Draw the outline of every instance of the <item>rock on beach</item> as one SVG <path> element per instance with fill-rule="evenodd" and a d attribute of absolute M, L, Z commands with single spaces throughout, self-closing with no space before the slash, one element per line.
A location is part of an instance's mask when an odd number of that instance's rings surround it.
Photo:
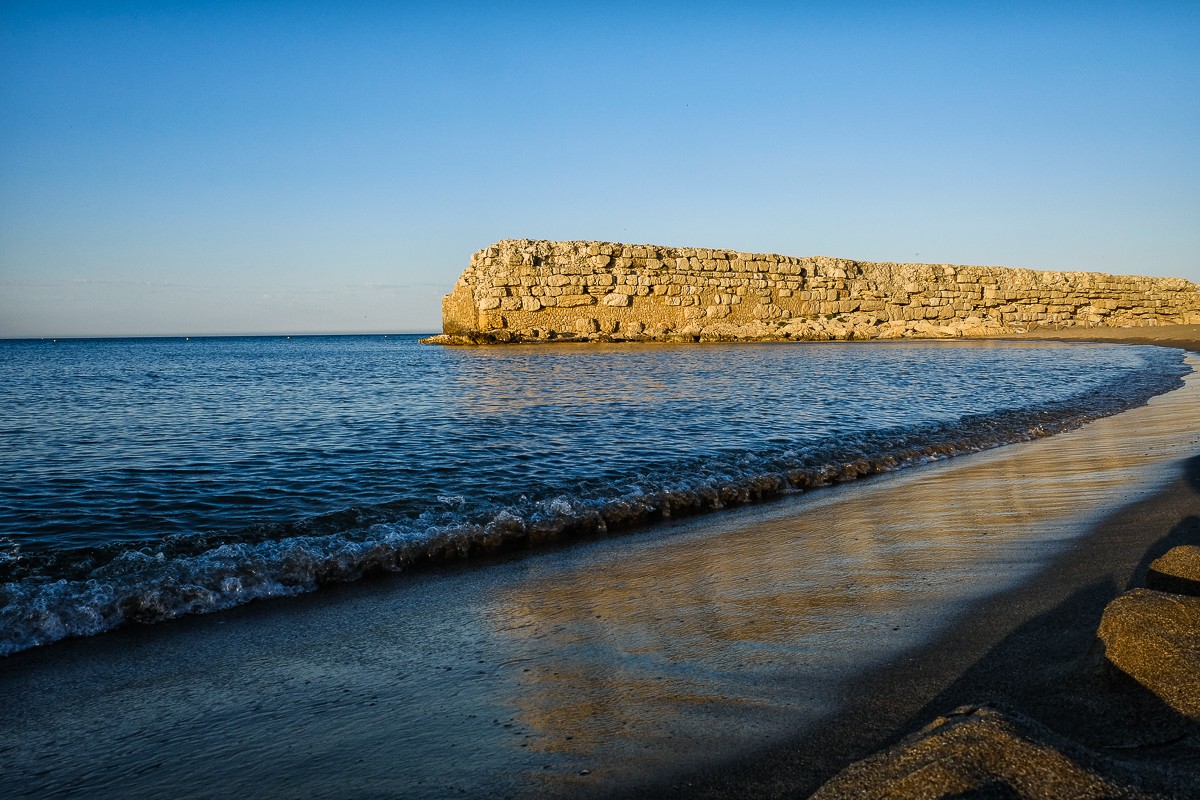
<path fill-rule="evenodd" d="M 1136 588 L 1118 597 L 1106 608 L 1098 631 L 1109 663 L 1150 691 L 1172 709 L 1193 721 L 1200 721 L 1200 598 L 1148 589 Z"/>

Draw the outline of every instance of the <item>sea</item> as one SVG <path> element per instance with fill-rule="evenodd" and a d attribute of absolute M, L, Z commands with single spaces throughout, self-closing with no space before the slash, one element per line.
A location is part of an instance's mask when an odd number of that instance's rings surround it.
<path fill-rule="evenodd" d="M 0 348 L 0 656 L 137 623 L 153 623 L 306 592 L 380 572 L 397 572 L 651 529 L 671 520 L 762 502 L 1058 432 L 1147 403 L 1150 398 L 1179 387 L 1190 369 L 1181 350 L 1127 345 L 947 341 L 927 342 L 707 344 L 554 344 L 451 348 L 421 345 L 415 335 L 6 340 Z"/>

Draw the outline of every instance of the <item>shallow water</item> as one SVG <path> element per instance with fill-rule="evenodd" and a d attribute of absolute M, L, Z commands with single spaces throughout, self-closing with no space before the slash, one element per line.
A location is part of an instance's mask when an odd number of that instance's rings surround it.
<path fill-rule="evenodd" d="M 1180 383 L 1181 351 L 1141 347 L 971 343 L 445 348 L 420 347 L 412 336 L 0 342 L 5 369 L 0 401 L 0 653 L 111 629 L 129 621 L 153 621 L 311 590 L 320 584 L 562 538 L 608 533 L 766 499 L 949 455 L 1042 435 L 1133 406 Z"/>
<path fill-rule="evenodd" d="M 1139 498 L 1179 473 L 1181 459 L 1200 452 L 1200 382 L 1193 373 L 1183 389 L 1154 398 L 1148 405 L 1063 434 L 631 535 L 532 553 L 523 558 L 373 581 L 163 626 L 136 628 L 14 655 L 0 663 L 0 759 L 0 795 L 104 798 L 241 796 L 288 797 L 572 796 L 632 790 L 796 736 L 838 710 L 845 681 L 924 642 L 983 597 L 1026 579 L 1102 515 Z"/>

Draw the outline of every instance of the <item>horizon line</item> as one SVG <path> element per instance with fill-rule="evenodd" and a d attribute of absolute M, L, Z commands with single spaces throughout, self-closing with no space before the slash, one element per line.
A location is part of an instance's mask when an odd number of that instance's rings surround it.
<path fill-rule="evenodd" d="M 180 339 L 229 338 L 281 338 L 331 336 L 381 336 L 436 335 L 434 331 L 405 330 L 398 331 L 387 331 L 313 332 L 268 332 L 246 333 L 175 333 L 153 334 L 76 334 L 60 335 L 0 336 L 0 341 L 46 341 L 108 339 Z"/>

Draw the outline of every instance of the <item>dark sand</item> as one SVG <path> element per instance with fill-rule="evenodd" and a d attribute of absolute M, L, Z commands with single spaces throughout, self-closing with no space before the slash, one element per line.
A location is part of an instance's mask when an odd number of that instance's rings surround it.
<path fill-rule="evenodd" d="M 1149 699 L 1130 690 L 1129 715 L 1150 721 L 1144 741 L 1130 742 L 1128 720 L 1092 721 L 1089 686 L 1064 687 L 1062 679 L 1096 663 L 1095 632 L 1104 603 L 1142 577 L 1149 562 L 1174 544 L 1200 542 L 1200 410 L 1196 381 L 1151 405 L 1057 436 L 678 526 L 485 564 L 373 580 L 219 614 L 70 641 L 0 660 L 0 797 L 403 797 L 574 795 L 729 797 L 805 796 L 845 766 L 966 702 L 1003 704 L 1094 748 L 1117 746 L 1127 759 L 1173 747 L 1182 761 L 1192 754 L 1178 743 L 1178 722 Z M 816 574 L 796 555 L 819 549 Z"/>

